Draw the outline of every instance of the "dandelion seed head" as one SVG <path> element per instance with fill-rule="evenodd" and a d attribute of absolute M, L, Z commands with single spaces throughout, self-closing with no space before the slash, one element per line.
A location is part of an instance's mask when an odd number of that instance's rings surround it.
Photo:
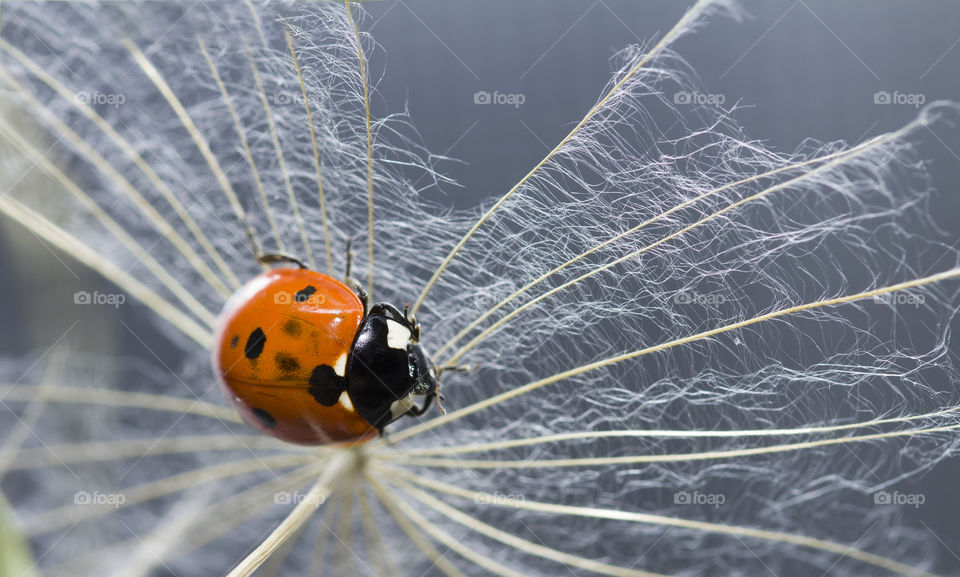
<path fill-rule="evenodd" d="M 42 405 L 32 428 L 43 434 L 15 449 L 3 485 L 50 573 L 222 574 L 263 543 L 273 543 L 264 571 L 351 567 L 361 574 L 557 574 L 564 565 L 606 574 L 778 573 L 927 570 L 933 545 L 901 507 L 878 507 L 875 499 L 957 451 L 957 375 L 949 339 L 957 294 L 949 278 L 890 288 L 957 267 L 957 252 L 934 228 L 926 204 L 934 193 L 915 145 L 924 127 L 954 123 L 956 106 L 934 103 L 903 129 L 859 144 L 806 142 L 794 153 L 774 151 L 742 134 L 735 105 L 679 106 L 672 95 L 700 89 L 674 42 L 717 16 L 742 16 L 731 3 L 699 2 L 674 31 L 618 53 L 598 104 L 545 161 L 500 199 L 462 212 L 442 201 L 444 179 L 404 113 L 375 117 L 367 134 L 364 80 L 376 86 L 378 49 L 356 7 L 357 33 L 343 7 L 276 3 L 124 6 L 4 6 L 1 79 L 13 112 L 0 125 L 4 146 L 17 152 L 1 211 L 142 301 L 178 359 L 172 366 L 150 351 L 138 361 L 88 355 L 4 364 L 5 398 L 25 412 Z M 232 291 L 260 270 L 246 236 L 248 224 L 261 250 L 292 252 L 339 276 L 351 240 L 358 278 L 367 275 L 367 136 L 373 142 L 374 283 L 377 299 L 404 305 L 425 296 L 416 314 L 434 361 L 472 367 L 442 376 L 450 415 L 393 427 L 386 438 L 353 449 L 296 447 L 253 434 L 218 395 L 206 350 L 215 317 Z M 303 522 L 274 540 L 266 536 L 301 513 Z M 373 65 L 361 70 L 358 47 Z"/>

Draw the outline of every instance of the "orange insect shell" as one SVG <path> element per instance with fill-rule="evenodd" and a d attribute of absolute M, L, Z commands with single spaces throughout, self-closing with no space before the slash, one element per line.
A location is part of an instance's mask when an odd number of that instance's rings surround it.
<path fill-rule="evenodd" d="M 334 278 L 316 271 L 300 269 L 278 268 L 259 275 L 242 287 L 227 301 L 214 339 L 213 364 L 225 393 L 249 424 L 267 434 L 289 442 L 308 445 L 365 441 L 377 436 L 378 430 L 356 412 L 346 392 L 342 394 L 339 402 L 329 407 L 321 404 L 310 393 L 310 378 L 317 366 L 326 365 L 343 377 L 354 338 L 363 320 L 364 308 L 354 291 Z"/>

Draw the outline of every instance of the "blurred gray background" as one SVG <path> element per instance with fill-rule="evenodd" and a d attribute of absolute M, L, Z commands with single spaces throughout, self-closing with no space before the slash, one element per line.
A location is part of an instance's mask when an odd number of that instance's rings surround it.
<path fill-rule="evenodd" d="M 375 65 L 384 70 L 375 107 L 378 112 L 397 111 L 406 105 L 427 149 L 462 160 L 438 165 L 462 186 L 445 192 L 457 205 L 470 206 L 503 193 L 565 135 L 599 97 L 611 74 L 610 56 L 625 46 L 642 42 L 670 29 L 690 3 L 671 0 L 487 0 L 468 2 L 439 0 L 365 2 L 368 15 L 363 24 L 384 49 Z M 724 95 L 726 107 L 739 102 L 737 117 L 749 137 L 762 140 L 775 149 L 790 151 L 806 138 L 855 142 L 900 127 L 917 114 L 911 103 L 875 102 L 876 93 L 960 101 L 960 1 L 845 0 L 754 0 L 741 3 L 750 18 L 740 23 L 720 18 L 675 46 L 698 73 L 706 92 Z M 104 283 L 64 256 L 56 255 L 17 226 L 0 219 L 0 334 L 0 351 L 5 357 L 46 349 L 79 319 L 69 297 L 77 290 L 94 291 Z M 960 571 L 960 462 L 945 462 L 920 479 L 918 489 L 927 495 L 927 504 L 912 512 L 917 522 L 942 544 L 942 567 Z M 953 238 L 960 239 L 960 130 L 928 135 L 922 146 L 922 156 L 930 160 L 935 187 L 941 191 L 934 207 L 936 220 Z M 125 323 L 146 339 L 149 313 L 135 306 L 124 306 L 119 316 L 85 308 L 84 331 L 102 335 L 102 342 L 79 341 L 74 349 L 109 349 L 114 341 L 131 356 L 148 354 L 126 335 Z M 521 106 L 474 104 L 477 91 L 524 95 Z M 174 352 L 154 346 L 159 361 L 176 367 Z"/>
<path fill-rule="evenodd" d="M 367 28 L 384 48 L 386 74 L 380 86 L 381 99 L 395 108 L 405 102 L 428 150 L 461 159 L 463 164 L 447 163 L 445 171 L 464 187 L 447 192 L 468 204 L 502 194 L 548 152 L 599 98 L 612 70 L 609 58 L 625 45 L 640 43 L 668 30 L 692 2 L 633 0 L 485 0 L 481 2 L 450 2 L 446 0 L 408 0 L 367 3 Z M 851 0 L 740 1 L 748 17 L 740 23 L 720 17 L 674 46 L 697 72 L 705 92 L 724 95 L 726 105 L 740 104 L 736 116 L 748 137 L 762 140 L 775 150 L 792 151 L 806 138 L 854 143 L 900 127 L 917 116 L 916 101 L 960 100 L 960 2 L 949 0 Z M 927 504 L 913 512 L 919 525 L 942 545 L 941 567 L 960 571 L 960 461 L 946 461 L 920 479 L 916 490 L 927 494 Z M 930 161 L 934 187 L 941 192 L 934 204 L 935 218 L 952 240 L 960 238 L 960 130 L 926 134 L 920 154 Z M 473 104 L 477 91 L 525 95 L 521 106 Z M 884 102 L 883 92 L 904 103 Z"/>

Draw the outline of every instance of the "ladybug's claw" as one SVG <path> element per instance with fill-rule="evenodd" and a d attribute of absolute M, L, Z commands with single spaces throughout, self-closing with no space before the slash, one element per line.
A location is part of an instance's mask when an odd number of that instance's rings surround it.
<path fill-rule="evenodd" d="M 368 309 L 368 295 L 362 284 L 357 279 L 348 277 L 347 279 L 347 283 L 353 290 L 362 303 L 365 315 Z"/>
<path fill-rule="evenodd" d="M 432 392 L 427 394 L 425 398 L 424 404 L 420 407 L 412 406 L 407 413 L 407 415 L 416 417 L 422 415 L 427 411 L 437 395 L 436 393 Z M 441 410 L 444 414 L 445 412 L 441 406 Z M 439 400 L 438 405 L 439 407 Z"/>
<path fill-rule="evenodd" d="M 262 253 L 257 256 L 257 260 L 259 263 L 268 265 L 282 263 L 289 263 L 296 264 L 301 269 L 307 269 L 307 266 L 298 258 L 288 253 L 276 252 L 272 252 L 270 253 Z"/>
<path fill-rule="evenodd" d="M 420 338 L 420 326 L 416 319 L 415 315 L 410 312 L 411 303 L 407 303 L 404 308 L 404 317 L 411 331 L 412 335 L 411 340 L 414 342 L 419 342 Z"/>

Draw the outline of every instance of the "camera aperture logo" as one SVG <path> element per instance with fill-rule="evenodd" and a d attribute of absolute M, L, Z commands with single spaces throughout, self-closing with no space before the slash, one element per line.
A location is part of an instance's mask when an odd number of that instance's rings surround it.
<path fill-rule="evenodd" d="M 502 93 L 498 91 L 490 92 L 482 90 L 474 93 L 474 104 L 483 105 L 491 104 L 506 105 L 511 105 L 518 108 L 525 103 L 525 95 L 521 93 Z"/>
<path fill-rule="evenodd" d="M 892 305 L 902 305 L 919 307 L 925 303 L 925 296 L 921 294 L 902 292 L 892 292 L 873 296 L 873 302 L 879 304 Z"/>
<path fill-rule="evenodd" d="M 926 102 L 926 98 L 925 94 L 919 93 L 902 93 L 898 91 L 891 92 L 885 91 L 874 92 L 873 99 L 874 104 L 887 105 L 885 104 L 907 105 L 911 105 L 918 108 Z"/>
<path fill-rule="evenodd" d="M 906 505 L 918 508 L 926 502 L 926 498 L 924 494 L 920 493 L 902 493 L 898 491 L 891 492 L 885 491 L 880 491 L 873 494 L 873 502 L 877 505 Z"/>
<path fill-rule="evenodd" d="M 724 94 L 716 93 L 705 93 L 697 92 L 679 91 L 674 93 L 673 100 L 674 104 L 682 105 L 717 106 L 724 105 L 726 98 Z"/>
<path fill-rule="evenodd" d="M 274 503 L 280 505 L 298 505 L 302 503 L 307 503 L 312 505 L 317 508 L 324 504 L 326 498 L 322 495 L 313 495 L 309 493 L 302 493 L 298 491 L 291 492 L 285 491 L 281 491 L 274 494 Z"/>
<path fill-rule="evenodd" d="M 673 494 L 673 502 L 677 505 L 706 505 L 718 508 L 727 502 L 724 494 L 720 493 L 702 493 L 698 491 L 691 492 L 687 491 L 679 491 Z"/>
<path fill-rule="evenodd" d="M 98 491 L 91 492 L 83 491 L 79 491 L 73 494 L 73 501 L 75 505 L 113 506 L 114 508 L 118 508 L 122 506 L 126 503 L 126 496 L 120 493 L 101 493 Z"/>
<path fill-rule="evenodd" d="M 274 295 L 274 303 L 278 305 L 289 305 L 294 303 L 305 304 L 311 307 L 319 307 L 325 304 L 325 295 L 315 290 L 312 291 L 305 289 L 295 293 L 284 291 L 277 291 Z"/>
<path fill-rule="evenodd" d="M 523 494 L 506 494 L 498 492 L 493 493 L 480 493 L 474 498 L 476 504 L 494 504 L 504 506 L 510 506 L 515 507 L 526 500 Z"/>
<path fill-rule="evenodd" d="M 125 103 L 127 97 L 122 93 L 103 93 L 96 91 L 93 92 L 81 91 L 74 94 L 75 103 L 93 106 L 110 106 L 117 108 Z"/>
<path fill-rule="evenodd" d="M 98 290 L 91 293 L 87 291 L 78 291 L 74 293 L 73 304 L 82 305 L 103 305 L 112 306 L 118 308 L 125 303 L 126 299 L 125 295 L 121 293 L 100 293 Z"/>
<path fill-rule="evenodd" d="M 308 93 L 306 102 L 302 91 L 279 91 L 271 94 L 269 99 L 274 106 L 296 106 L 302 108 L 308 103 L 314 108 L 320 108 L 323 104 L 322 100 Z"/>
<path fill-rule="evenodd" d="M 727 298 L 721 294 L 704 294 L 689 290 L 681 290 L 674 294 L 672 299 L 675 304 L 686 305 L 692 305 L 715 306 L 721 305 L 727 302 Z"/>

